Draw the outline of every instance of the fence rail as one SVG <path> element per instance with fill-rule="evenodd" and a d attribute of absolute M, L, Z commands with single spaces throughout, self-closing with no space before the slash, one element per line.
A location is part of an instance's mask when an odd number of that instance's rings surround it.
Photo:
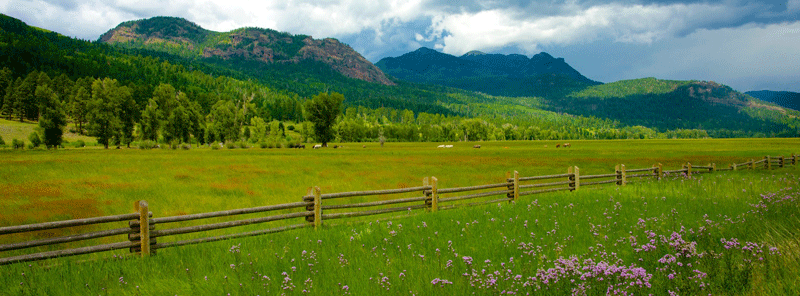
<path fill-rule="evenodd" d="M 0 252 L 19 251 L 41 247 L 125 235 L 126 241 L 75 248 L 38 252 L 0 258 L 0 265 L 117 250 L 126 248 L 142 256 L 153 255 L 158 249 L 266 234 L 308 227 L 320 227 L 323 221 L 419 210 L 434 212 L 468 206 L 516 201 L 521 196 L 560 191 L 577 191 L 582 186 L 613 184 L 623 186 L 631 182 L 640 182 L 648 178 L 659 180 L 668 175 L 678 173 L 686 175 L 712 173 L 718 171 L 735 171 L 741 169 L 769 169 L 791 165 L 796 166 L 798 156 L 793 153 L 790 157 L 776 156 L 766 156 L 758 160 L 752 159 L 742 163 L 733 163 L 727 167 L 718 169 L 714 163 L 699 167 L 686 162 L 680 169 L 664 170 L 660 163 L 648 168 L 626 169 L 625 165 L 617 165 L 611 174 L 581 175 L 578 167 L 569 167 L 566 174 L 521 177 L 516 170 L 505 177 L 506 182 L 462 187 L 440 188 L 436 177 L 424 177 L 422 186 L 394 189 L 330 193 L 322 194 L 318 186 L 313 188 L 299 202 L 203 213 L 154 218 L 145 200 L 134 203 L 134 213 L 119 215 L 0 227 L 0 235 L 22 234 L 45 230 L 61 229 L 80 226 L 94 226 L 127 221 L 126 227 L 93 231 L 51 238 L 37 239 L 0 245 Z M 158 237 L 163 237 L 199 233 L 242 226 L 289 220 L 304 217 L 304 222 L 298 224 L 278 225 L 252 231 L 157 243 Z M 221 222 L 164 228 L 171 223 L 176 223 L 265 213 L 278 212 L 271 215 Z M 345 198 L 361 198 L 328 205 L 325 201 Z M 390 198 L 389 196 L 420 192 L 422 196 Z M 379 200 L 363 201 L 369 196 L 379 196 Z"/>

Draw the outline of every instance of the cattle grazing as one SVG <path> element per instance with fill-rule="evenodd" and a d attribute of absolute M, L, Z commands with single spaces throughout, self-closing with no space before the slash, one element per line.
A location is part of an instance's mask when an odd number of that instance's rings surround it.
<path fill-rule="evenodd" d="M 438 145 L 437 148 L 445 148 L 445 145 Z"/>
<path fill-rule="evenodd" d="M 334 145 L 333 148 L 336 149 L 340 147 L 338 145 Z"/>
<path fill-rule="evenodd" d="M 558 144 L 557 143 L 556 148 L 560 148 L 560 144 Z"/>
<path fill-rule="evenodd" d="M 300 149 L 304 149 L 306 148 L 305 144 L 299 144 L 301 145 L 297 145 L 296 148 Z"/>
<path fill-rule="evenodd" d="M 318 149 L 322 148 L 322 145 L 318 144 L 316 145 L 315 146 L 314 144 L 313 149 Z"/>
<path fill-rule="evenodd" d="M 478 149 L 476 148 L 481 148 L 481 146 L 479 145 L 474 145 L 473 148 Z"/>
<path fill-rule="evenodd" d="M 362 148 L 366 148 L 368 146 L 364 145 L 363 144 Z"/>
<path fill-rule="evenodd" d="M 548 148 L 548 145 L 544 145 L 544 148 Z"/>
<path fill-rule="evenodd" d="M 453 145 L 445 145 L 445 148 L 453 148 Z"/>
<path fill-rule="evenodd" d="M 566 143 L 562 145 L 565 147 L 563 148 L 566 148 L 571 147 L 570 143 Z"/>

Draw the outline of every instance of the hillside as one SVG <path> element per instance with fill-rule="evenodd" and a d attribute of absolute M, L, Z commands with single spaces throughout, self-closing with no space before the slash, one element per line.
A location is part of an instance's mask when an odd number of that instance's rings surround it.
<path fill-rule="evenodd" d="M 713 82 L 699 81 L 680 81 L 660 80 L 653 78 L 627 80 L 590 87 L 562 98 L 548 98 L 547 109 L 581 115 L 615 119 L 626 125 L 643 125 L 661 130 L 682 129 L 707 129 L 712 137 L 733 137 L 752 132 L 765 136 L 797 136 L 798 127 L 800 127 L 799 112 L 785 109 L 765 103 L 738 92 L 727 86 Z"/>
<path fill-rule="evenodd" d="M 766 102 L 773 103 L 777 105 L 782 107 L 800 111 L 800 93 L 784 91 L 776 91 L 763 90 L 759 91 L 749 91 L 744 93 L 748 95 Z"/>
<path fill-rule="evenodd" d="M 375 64 L 389 75 L 405 80 L 419 83 L 443 85 L 501 96 L 547 96 L 558 95 L 598 83 L 587 78 L 566 63 L 563 58 L 555 58 L 543 52 L 528 58 L 522 55 L 486 54 L 475 50 L 459 57 L 439 52 L 425 47 L 398 57 L 387 57 Z"/>
<path fill-rule="evenodd" d="M 163 51 L 189 58 L 216 58 L 224 60 L 236 59 L 250 61 L 259 61 L 267 65 L 278 64 L 297 64 L 303 61 L 314 61 L 323 63 L 347 77 L 387 85 L 394 85 L 380 70 L 349 46 L 331 38 L 317 40 L 305 35 L 294 35 L 261 28 L 242 28 L 227 32 L 216 32 L 205 29 L 185 19 L 172 17 L 154 17 L 154 18 L 125 22 L 100 36 L 99 42 L 134 48 L 141 48 Z"/>

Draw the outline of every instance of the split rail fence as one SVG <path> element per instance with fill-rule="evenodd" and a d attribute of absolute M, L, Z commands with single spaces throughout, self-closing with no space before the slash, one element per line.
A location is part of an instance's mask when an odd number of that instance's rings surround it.
<path fill-rule="evenodd" d="M 732 164 L 726 168 L 717 168 L 714 163 L 703 166 L 697 166 L 687 163 L 677 170 L 664 170 L 660 163 L 648 168 L 628 169 L 622 164 L 616 166 L 613 174 L 581 175 L 578 167 L 569 167 L 566 174 L 521 177 L 517 171 L 508 174 L 506 182 L 465 187 L 449 188 L 439 188 L 437 177 L 424 177 L 422 186 L 396 189 L 321 194 L 320 187 L 313 187 L 300 202 L 204 213 L 154 218 L 146 201 L 137 201 L 134 206 L 134 213 L 128 214 L 3 227 L 0 227 L 0 235 L 18 234 L 29 235 L 33 232 L 101 224 L 128 222 L 124 227 L 0 245 L 0 252 L 6 253 L 45 247 L 50 249 L 54 245 L 122 235 L 127 235 L 127 240 L 113 243 L 16 255 L 0 258 L 0 265 L 123 249 L 127 249 L 144 257 L 155 254 L 156 250 L 186 245 L 259 235 L 307 227 L 320 227 L 324 221 L 399 212 L 410 212 L 414 210 L 425 210 L 433 212 L 459 207 L 515 201 L 523 196 L 558 191 L 574 191 L 582 188 L 608 184 L 621 186 L 648 178 L 659 180 L 672 174 L 684 174 L 689 177 L 696 174 L 745 169 L 770 169 L 790 165 L 797 166 L 798 156 L 794 154 L 790 157 L 775 157 L 767 156 L 762 159 Z M 158 238 L 204 232 L 248 225 L 259 224 L 284 220 L 283 225 L 253 231 L 158 243 Z M 167 227 L 175 223 L 241 215 L 259 213 L 259 217 L 206 224 L 174 227 Z M 348 199 L 365 198 L 379 195 L 382 200 L 348 203 Z M 389 195 L 413 194 L 418 196 L 387 199 Z M 294 225 L 295 218 L 305 218 Z"/>

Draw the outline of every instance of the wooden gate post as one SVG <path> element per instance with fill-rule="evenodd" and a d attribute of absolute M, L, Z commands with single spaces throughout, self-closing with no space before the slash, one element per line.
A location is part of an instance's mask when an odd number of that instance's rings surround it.
<path fill-rule="evenodd" d="M 134 203 L 134 209 L 139 215 L 140 253 L 142 257 L 150 256 L 151 252 L 150 243 L 150 238 L 149 207 L 147 202 L 143 200 L 140 200 Z"/>
<path fill-rule="evenodd" d="M 431 193 L 431 211 L 434 212 L 438 211 L 438 198 L 439 200 L 438 193 L 438 179 L 435 177 L 431 177 L 431 188 L 432 186 Z"/>
<path fill-rule="evenodd" d="M 784 156 L 779 156 L 779 167 L 782 168 L 785 166 L 785 160 Z"/>
<path fill-rule="evenodd" d="M 624 164 L 620 164 L 615 167 L 617 182 L 616 184 L 620 186 L 625 186 L 627 182 L 626 181 L 626 171 L 625 166 Z"/>
<path fill-rule="evenodd" d="M 738 164 L 734 163 L 730 165 L 732 166 L 731 167 L 733 171 L 737 171 L 737 165 Z"/>
<path fill-rule="evenodd" d="M 663 175 L 663 165 L 660 163 L 658 163 L 653 165 L 656 180 L 661 180 Z"/>
<path fill-rule="evenodd" d="M 770 170 L 771 168 L 771 158 L 770 156 L 766 156 L 764 157 L 765 161 L 765 169 Z"/>
<path fill-rule="evenodd" d="M 686 169 L 686 172 L 687 178 L 691 178 L 692 167 L 691 163 L 689 163 L 687 162 L 685 166 L 684 164 L 684 169 Z"/>
<path fill-rule="evenodd" d="M 579 169 L 576 165 L 572 167 L 568 167 L 568 173 L 570 176 L 568 177 L 570 182 L 568 185 L 570 191 L 575 191 L 579 189 L 580 185 L 580 176 Z"/>
<path fill-rule="evenodd" d="M 316 229 L 322 225 L 322 220 L 321 215 L 322 211 L 321 206 L 321 191 L 320 187 L 316 186 L 313 193 L 314 197 L 314 225 L 315 229 Z"/>
<path fill-rule="evenodd" d="M 712 163 L 708 166 L 710 166 L 710 168 L 709 172 L 714 173 L 716 170 L 716 164 L 714 163 Z"/>
<path fill-rule="evenodd" d="M 796 165 L 796 161 L 797 155 L 796 156 L 793 152 L 792 155 L 792 161 L 791 163 L 793 166 Z"/>
<path fill-rule="evenodd" d="M 750 169 L 755 170 L 755 163 L 754 159 L 751 159 L 750 164 Z"/>

